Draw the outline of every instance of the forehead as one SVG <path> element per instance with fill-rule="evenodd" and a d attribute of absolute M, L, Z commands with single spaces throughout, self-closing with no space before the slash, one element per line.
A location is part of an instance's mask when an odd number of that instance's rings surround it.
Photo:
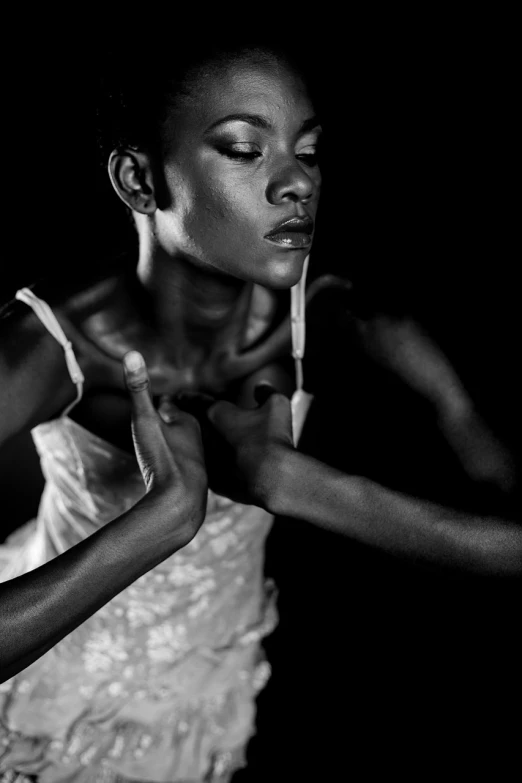
<path fill-rule="evenodd" d="M 278 62 L 256 62 L 240 61 L 207 69 L 195 79 L 188 97 L 178 103 L 171 115 L 172 129 L 176 135 L 182 131 L 203 132 L 212 124 L 221 118 L 234 113 L 264 114 L 274 127 L 283 127 L 289 124 L 299 125 L 313 114 L 312 104 L 305 85 L 301 77 L 287 66 Z"/>

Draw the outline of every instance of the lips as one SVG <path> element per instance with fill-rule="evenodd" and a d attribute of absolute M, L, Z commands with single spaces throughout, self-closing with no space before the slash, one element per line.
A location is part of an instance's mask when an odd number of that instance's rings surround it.
<path fill-rule="evenodd" d="M 314 225 L 312 218 L 307 217 L 293 217 L 282 222 L 264 237 L 271 242 L 281 246 L 296 249 L 307 247 L 311 244 Z"/>

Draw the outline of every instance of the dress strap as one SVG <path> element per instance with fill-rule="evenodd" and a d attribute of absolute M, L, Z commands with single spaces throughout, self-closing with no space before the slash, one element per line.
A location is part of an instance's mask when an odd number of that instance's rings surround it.
<path fill-rule="evenodd" d="M 23 302 L 31 308 L 42 323 L 51 334 L 64 349 L 66 363 L 72 381 L 75 385 L 77 389 L 77 398 L 63 411 L 62 416 L 67 415 L 70 411 L 82 398 L 83 394 L 84 376 L 75 356 L 71 342 L 67 337 L 49 305 L 43 300 L 38 298 L 29 288 L 25 287 L 16 292 L 15 298 Z"/>
<path fill-rule="evenodd" d="M 306 335 L 305 312 L 306 305 L 305 290 L 309 259 L 309 254 L 305 259 L 302 276 L 298 283 L 291 288 L 291 320 L 292 354 L 295 363 L 296 377 L 296 388 L 291 401 L 293 437 L 294 445 L 297 446 L 313 396 L 306 392 L 303 387 L 303 360 L 305 352 L 305 339 Z"/>

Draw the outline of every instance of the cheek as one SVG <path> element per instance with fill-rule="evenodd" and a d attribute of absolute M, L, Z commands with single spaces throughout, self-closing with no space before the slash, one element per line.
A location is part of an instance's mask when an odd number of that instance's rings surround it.
<path fill-rule="evenodd" d="M 215 250 L 221 256 L 244 254 L 259 241 L 265 232 L 261 228 L 263 210 L 264 184 L 249 170 L 224 165 L 219 161 L 199 158 L 187 153 L 182 165 L 172 163 L 165 171 L 165 178 L 170 195 L 170 243 L 211 260 Z"/>
<path fill-rule="evenodd" d="M 226 237 L 230 241 L 234 241 L 234 235 L 256 224 L 256 216 L 259 212 L 259 206 L 258 201 L 250 183 L 242 182 L 238 179 L 233 180 L 206 176 L 202 178 L 195 184 L 192 208 L 187 216 L 186 226 L 192 235 L 208 235 Z"/>

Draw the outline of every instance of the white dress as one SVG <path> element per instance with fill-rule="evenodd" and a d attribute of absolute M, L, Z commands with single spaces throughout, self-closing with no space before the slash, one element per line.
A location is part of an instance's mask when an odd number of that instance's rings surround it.
<path fill-rule="evenodd" d="M 168 783 L 228 780 L 234 770 L 244 765 L 244 749 L 255 728 L 255 698 L 270 673 L 259 643 L 276 625 L 275 594 L 263 576 L 264 543 L 273 518 L 261 509 L 238 504 L 209 492 L 207 518 L 193 541 L 132 584 L 28 668 L 0 686 L 0 781 L 34 776 L 39 783 L 114 783 L 118 781 L 150 781 Z M 132 507 L 144 495 L 145 487 L 135 457 L 111 445 L 65 415 L 36 427 L 32 433 L 46 481 L 37 519 L 15 533 L 0 550 L 0 581 L 11 579 L 49 561 Z"/>

